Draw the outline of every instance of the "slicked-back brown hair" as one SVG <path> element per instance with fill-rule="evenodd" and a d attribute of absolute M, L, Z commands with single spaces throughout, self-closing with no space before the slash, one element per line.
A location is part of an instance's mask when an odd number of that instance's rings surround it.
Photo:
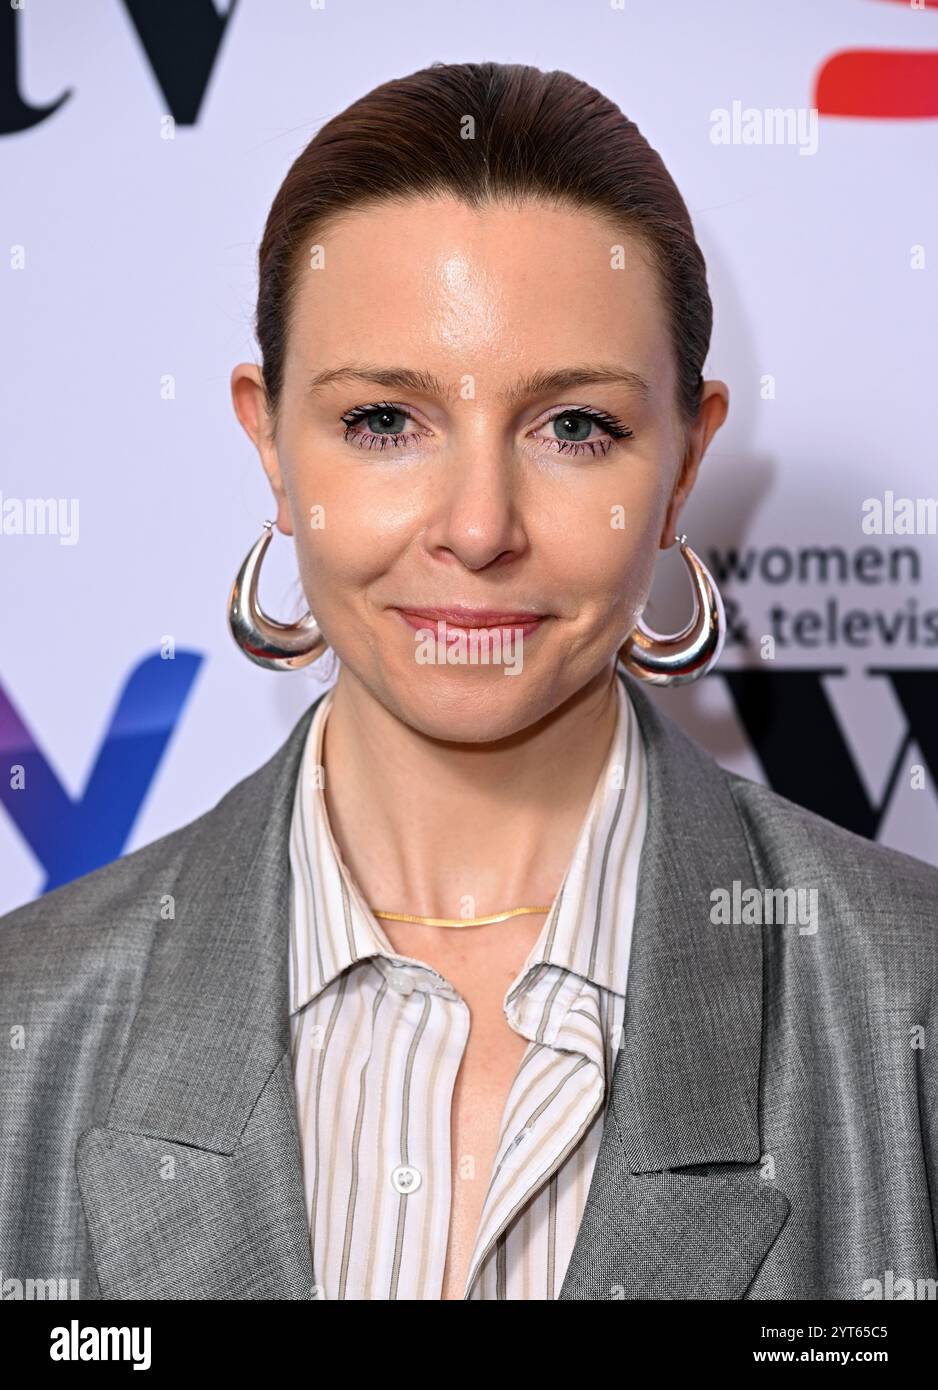
<path fill-rule="evenodd" d="M 473 208 L 530 198 L 597 212 L 644 241 L 660 278 L 677 366 L 677 408 L 685 430 L 698 414 L 704 365 L 713 324 L 705 265 L 685 203 L 659 155 L 615 103 L 588 84 L 563 71 L 545 72 L 532 66 L 485 62 L 435 65 L 376 87 L 325 124 L 294 161 L 272 203 L 259 251 L 259 289 L 255 323 L 271 425 L 276 427 L 292 313 L 311 245 L 319 242 L 327 223 L 358 207 L 423 196 L 454 195 Z"/>

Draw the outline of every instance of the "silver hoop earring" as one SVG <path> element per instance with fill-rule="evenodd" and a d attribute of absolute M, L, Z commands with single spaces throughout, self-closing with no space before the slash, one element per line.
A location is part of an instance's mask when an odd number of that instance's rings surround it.
<path fill-rule="evenodd" d="M 249 552 L 238 572 L 230 593 L 228 605 L 229 627 L 237 644 L 250 660 L 268 669 L 291 670 L 303 667 L 313 662 L 326 650 L 327 644 L 311 612 L 293 624 L 283 624 L 269 617 L 263 612 L 257 597 L 258 578 L 263 558 L 271 539 L 273 523 L 267 519 L 261 536 Z"/>
<path fill-rule="evenodd" d="M 694 613 L 688 625 L 676 634 L 664 635 L 647 628 L 641 619 L 618 654 L 627 672 L 652 685 L 680 685 L 696 680 L 715 664 L 722 650 L 726 628 L 722 599 L 716 584 L 700 557 L 686 543 L 686 535 L 675 536 L 679 544 L 682 557 L 690 573 L 694 596 Z"/>

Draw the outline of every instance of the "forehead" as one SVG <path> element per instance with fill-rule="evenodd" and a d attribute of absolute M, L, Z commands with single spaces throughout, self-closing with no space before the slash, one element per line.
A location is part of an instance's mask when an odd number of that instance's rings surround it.
<path fill-rule="evenodd" d="M 304 246 L 291 328 L 288 360 L 306 371 L 352 359 L 389 362 L 458 375 L 473 371 L 517 374 L 520 367 L 550 368 L 590 360 L 617 361 L 645 377 L 666 395 L 672 388 L 670 340 L 658 276 L 643 241 L 595 213 L 545 203 L 497 204 L 475 209 L 448 197 L 367 204 L 329 223 L 313 240 L 324 248 L 319 268 L 312 269 Z"/>

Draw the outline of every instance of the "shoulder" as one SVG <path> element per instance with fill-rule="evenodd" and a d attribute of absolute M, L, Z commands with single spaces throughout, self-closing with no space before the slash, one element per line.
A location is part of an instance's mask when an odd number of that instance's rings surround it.
<path fill-rule="evenodd" d="M 298 759 L 317 701 L 304 712 L 286 740 L 264 764 L 238 781 L 208 811 L 179 828 L 0 917 L 0 1003 L 6 1003 L 12 989 L 19 997 L 33 989 L 49 994 L 59 985 L 75 992 L 76 970 L 88 985 L 102 972 L 111 982 L 140 972 L 145 966 L 155 933 L 172 916 L 174 891 L 185 870 L 188 887 L 221 869 L 222 858 L 237 858 L 237 846 L 253 846 L 273 813 L 291 803 Z"/>
<path fill-rule="evenodd" d="M 0 917 L 0 1114 L 0 1130 L 14 1136 L 36 1186 L 52 1190 L 72 1168 L 72 1148 L 81 1129 L 104 1119 L 133 1022 L 144 995 L 147 967 L 154 949 L 169 924 L 161 914 L 199 822 L 194 822 L 126 856 L 66 884 Z M 18 1174 L 0 1171 L 0 1246 L 15 1242 L 17 1208 L 26 1209 Z"/>
<path fill-rule="evenodd" d="M 938 867 L 854 833 L 785 798 L 768 787 L 725 770 L 728 785 L 744 829 L 755 866 L 766 886 L 814 888 L 829 919 L 855 935 L 873 936 L 888 944 L 899 944 L 933 955 L 938 947 Z"/>
<path fill-rule="evenodd" d="M 920 944 L 933 950 L 938 940 L 938 867 L 854 833 L 784 797 L 767 786 L 724 768 L 710 752 L 677 725 L 632 678 L 624 678 L 643 729 L 651 772 L 650 785 L 660 800 L 668 803 L 669 851 L 692 835 L 706 844 L 710 836 L 735 841 L 741 828 L 760 887 L 816 889 L 831 921 L 836 917 L 842 931 L 897 933 L 908 941 L 910 932 Z"/>
<path fill-rule="evenodd" d="M 0 916 L 0 1005 L 5 1016 L 13 1003 L 20 1010 L 31 1001 L 49 1000 L 66 986 L 73 995 L 80 986 L 94 993 L 97 981 L 103 993 L 125 995 L 126 988 L 144 967 L 152 940 L 183 860 L 206 815 L 138 849 Z"/>

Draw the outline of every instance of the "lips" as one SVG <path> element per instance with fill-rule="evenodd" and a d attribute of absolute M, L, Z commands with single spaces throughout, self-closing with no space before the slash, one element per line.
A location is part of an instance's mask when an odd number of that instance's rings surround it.
<path fill-rule="evenodd" d="M 468 628 L 475 627 L 492 627 L 523 624 L 535 621 L 547 615 L 531 610 L 517 610 L 505 611 L 459 606 L 449 608 L 436 607 L 426 608 L 402 608 L 398 610 L 412 616 L 436 621 L 443 620 L 450 624 Z"/>
<path fill-rule="evenodd" d="M 415 629 L 431 627 L 440 621 L 450 628 L 466 630 L 520 630 L 526 634 L 535 630 L 548 615 L 528 610 L 505 611 L 458 606 L 450 608 L 437 607 L 414 609 L 397 608 L 397 612 Z"/>

